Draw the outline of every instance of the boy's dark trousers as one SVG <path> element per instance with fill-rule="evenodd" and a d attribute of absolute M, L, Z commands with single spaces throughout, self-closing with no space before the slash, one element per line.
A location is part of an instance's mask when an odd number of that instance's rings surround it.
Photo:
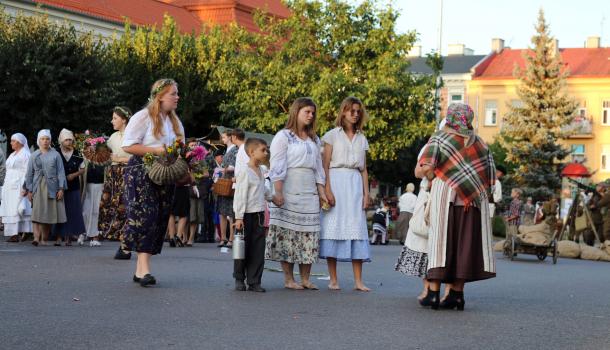
<path fill-rule="evenodd" d="M 265 243 L 264 214 L 262 211 L 255 213 L 245 213 L 243 218 L 244 228 L 245 250 L 245 259 L 239 260 L 234 260 L 234 270 L 233 277 L 237 280 L 243 281 L 247 278 L 247 285 L 260 285 L 264 266 Z"/>

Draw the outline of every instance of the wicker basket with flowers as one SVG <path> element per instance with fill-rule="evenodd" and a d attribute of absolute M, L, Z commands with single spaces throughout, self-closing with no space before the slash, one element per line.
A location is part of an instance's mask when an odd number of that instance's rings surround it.
<path fill-rule="evenodd" d="M 162 155 L 158 156 L 148 153 L 145 155 L 143 160 L 146 168 L 148 176 L 152 182 L 158 185 L 171 185 L 186 177 L 190 168 L 184 158 L 185 156 L 185 145 L 179 140 L 177 140 L 169 146 L 165 146 L 165 151 Z"/>
<path fill-rule="evenodd" d="M 84 134 L 77 134 L 75 137 L 76 148 L 80 150 L 83 158 L 95 165 L 104 166 L 109 165 L 112 160 L 112 151 L 107 143 L 107 139 L 105 136 L 92 134 L 89 130 L 86 130 Z"/>

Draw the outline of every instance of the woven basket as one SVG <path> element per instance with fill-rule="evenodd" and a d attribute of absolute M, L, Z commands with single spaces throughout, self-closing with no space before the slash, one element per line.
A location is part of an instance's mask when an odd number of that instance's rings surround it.
<path fill-rule="evenodd" d="M 182 158 L 178 158 L 175 162 L 169 164 L 158 161 L 154 162 L 148 171 L 148 176 L 152 182 L 158 185 L 173 185 L 179 180 L 183 179 L 188 172 L 188 164 Z"/>
<path fill-rule="evenodd" d="M 234 195 L 234 191 L 232 187 L 233 183 L 231 179 L 219 178 L 212 188 L 213 193 L 219 196 L 222 196 L 231 197 Z"/>
<path fill-rule="evenodd" d="M 109 147 L 105 146 L 101 146 L 96 148 L 95 146 L 84 146 L 82 152 L 83 157 L 90 162 L 95 165 L 105 166 L 110 164 L 112 159 L 112 152 Z"/>

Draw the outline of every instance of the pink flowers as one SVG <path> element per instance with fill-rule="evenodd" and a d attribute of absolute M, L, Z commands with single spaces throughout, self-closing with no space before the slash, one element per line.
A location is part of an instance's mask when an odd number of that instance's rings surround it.
<path fill-rule="evenodd" d="M 85 141 L 85 143 L 89 144 L 90 146 L 94 146 L 98 144 L 102 144 L 106 142 L 106 139 L 102 136 L 94 138 L 87 138 Z"/>
<path fill-rule="evenodd" d="M 191 156 L 194 161 L 200 161 L 204 159 L 208 153 L 208 152 L 204 147 L 199 145 L 199 146 L 194 147 L 191 152 Z"/>

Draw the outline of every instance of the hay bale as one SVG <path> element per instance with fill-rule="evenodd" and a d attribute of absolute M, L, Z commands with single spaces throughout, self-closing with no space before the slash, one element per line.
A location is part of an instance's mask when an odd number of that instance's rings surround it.
<path fill-rule="evenodd" d="M 610 240 L 607 240 L 601 244 L 600 249 L 601 249 L 606 252 L 606 253 L 610 255 Z"/>
<path fill-rule="evenodd" d="M 608 261 L 610 258 L 606 252 L 598 248 L 589 246 L 587 245 L 582 245 L 581 248 L 581 256 L 580 254 L 581 259 L 587 260 L 598 261 Z"/>
<path fill-rule="evenodd" d="M 563 258 L 577 258 L 579 257 L 581 253 L 581 249 L 578 243 L 572 241 L 566 240 L 562 240 L 564 241 L 560 241 L 557 243 L 558 251 L 558 255 Z"/>
<path fill-rule="evenodd" d="M 518 229 L 519 233 L 526 235 L 526 234 L 538 232 L 543 233 L 549 235 L 551 234 L 551 230 L 549 226 L 549 225 L 544 222 L 541 223 L 536 225 L 520 225 Z"/>
<path fill-rule="evenodd" d="M 505 240 L 502 240 L 495 243 L 493 249 L 496 252 L 503 252 L 503 247 Z"/>
<path fill-rule="evenodd" d="M 547 234 L 543 232 L 531 232 L 524 234 L 520 234 L 518 235 L 521 240 L 526 243 L 534 244 L 539 245 L 548 245 L 550 242 L 550 235 Z"/>

